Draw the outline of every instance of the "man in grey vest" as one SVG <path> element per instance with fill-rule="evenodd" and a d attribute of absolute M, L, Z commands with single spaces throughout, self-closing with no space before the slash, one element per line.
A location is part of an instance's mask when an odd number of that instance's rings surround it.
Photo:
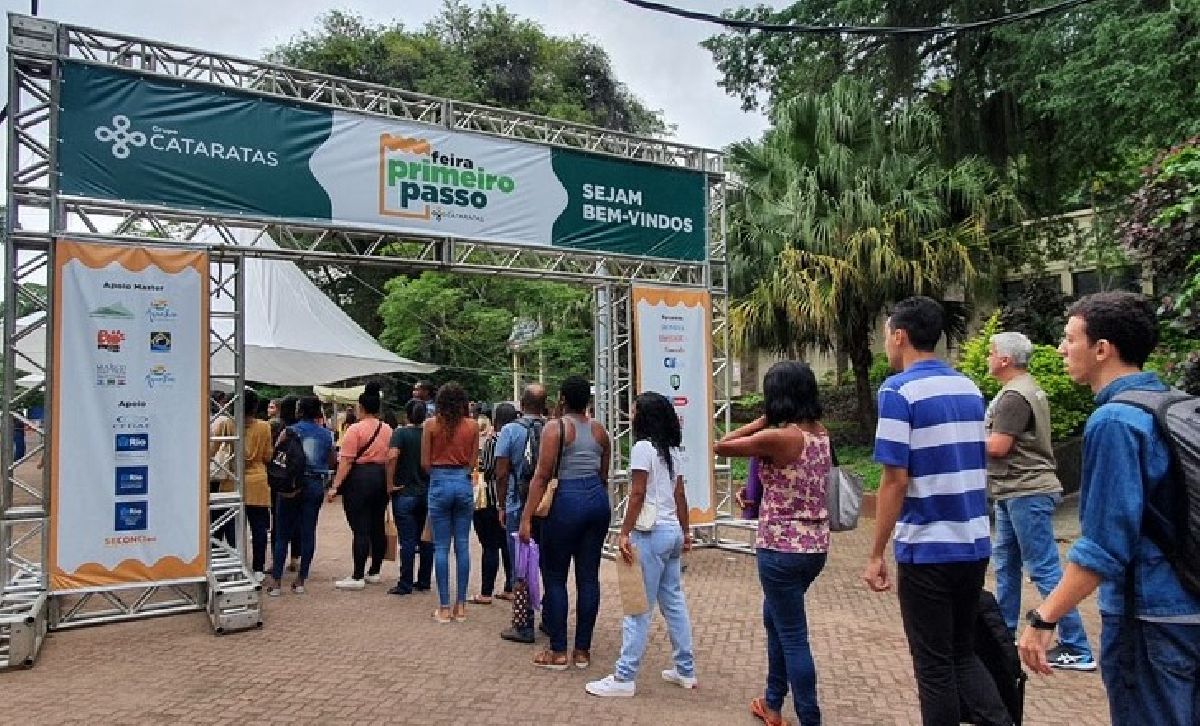
<path fill-rule="evenodd" d="M 1044 597 L 1057 586 L 1063 574 L 1051 519 L 1062 493 L 1052 446 L 1049 403 L 1046 394 L 1027 370 L 1034 345 L 1022 333 L 1004 332 L 990 338 L 989 373 L 1004 385 L 990 404 L 986 415 L 989 493 L 995 504 L 995 526 L 993 558 L 997 581 L 996 596 L 1006 623 L 1015 636 L 1019 619 L 1023 568 Z M 1093 671 L 1097 668 L 1078 610 L 1073 610 L 1059 621 L 1059 644 L 1046 655 L 1051 666 L 1068 670 Z"/>

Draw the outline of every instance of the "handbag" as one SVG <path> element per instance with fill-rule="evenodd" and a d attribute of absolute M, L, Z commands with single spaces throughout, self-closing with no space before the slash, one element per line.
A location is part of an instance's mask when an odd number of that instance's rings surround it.
<path fill-rule="evenodd" d="M 850 472 L 839 466 L 833 466 L 827 476 L 827 507 L 830 531 L 835 532 L 851 531 L 857 527 L 863 495 L 863 478 L 857 474 Z"/>
<path fill-rule="evenodd" d="M 644 501 L 634 525 L 634 529 L 643 532 L 650 532 L 657 520 L 657 504 L 648 501 Z"/>
<path fill-rule="evenodd" d="M 389 561 L 395 561 L 397 557 L 397 548 L 398 532 L 389 507 L 385 512 L 384 532 L 386 541 L 383 559 Z"/>
<path fill-rule="evenodd" d="M 541 499 L 534 512 L 535 516 L 543 517 L 547 516 L 552 506 L 555 493 L 558 487 L 558 475 L 561 458 L 565 441 L 565 425 L 560 418 L 560 440 L 555 461 L 553 477 L 547 482 L 546 487 Z"/>
<path fill-rule="evenodd" d="M 644 614 L 650 609 L 647 597 L 643 571 L 640 560 L 640 554 L 636 546 L 631 544 L 630 548 L 633 554 L 633 560 L 632 564 L 627 564 L 619 554 L 616 559 L 619 591 L 623 616 L 636 616 Z"/>

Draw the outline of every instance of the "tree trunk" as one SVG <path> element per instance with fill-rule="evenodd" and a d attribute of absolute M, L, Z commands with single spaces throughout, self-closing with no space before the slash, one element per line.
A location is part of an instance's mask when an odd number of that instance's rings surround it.
<path fill-rule="evenodd" d="M 846 341 L 844 347 L 853 369 L 855 380 L 856 410 L 859 433 L 866 441 L 873 436 L 877 415 L 875 398 L 871 389 L 870 372 L 872 361 L 869 330 L 855 331 L 851 339 Z"/>

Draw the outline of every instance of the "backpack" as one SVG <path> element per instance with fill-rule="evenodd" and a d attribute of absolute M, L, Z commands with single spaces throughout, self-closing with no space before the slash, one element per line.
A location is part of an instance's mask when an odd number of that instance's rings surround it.
<path fill-rule="evenodd" d="M 975 654 L 995 683 L 1000 698 L 1016 726 L 1022 724 L 1024 698 L 1027 678 L 1011 633 L 1008 628 L 995 597 L 988 590 L 983 590 L 977 607 L 974 634 L 974 646 Z M 973 704 L 964 703 L 967 709 L 963 719 L 971 723 L 982 722 L 973 720 L 974 713 Z"/>
<path fill-rule="evenodd" d="M 522 501 L 526 500 L 537 463 L 540 452 L 540 443 L 545 421 L 540 419 L 536 419 L 528 422 L 519 419 L 519 424 L 528 432 L 523 457 L 523 465 L 516 479 L 517 489 L 519 496 Z"/>
<path fill-rule="evenodd" d="M 1166 480 L 1154 500 L 1146 499 L 1141 530 L 1163 552 L 1186 590 L 1200 597 L 1200 399 L 1178 390 L 1160 391 L 1131 390 L 1117 395 L 1113 400 L 1138 408 L 1152 415 L 1159 434 L 1166 442 L 1170 455 L 1170 465 Z"/>
<path fill-rule="evenodd" d="M 275 445 L 272 459 L 266 464 L 269 488 L 275 493 L 287 497 L 295 496 L 303 487 L 305 474 L 307 467 L 307 458 L 300 436 L 289 426 L 283 440 Z"/>

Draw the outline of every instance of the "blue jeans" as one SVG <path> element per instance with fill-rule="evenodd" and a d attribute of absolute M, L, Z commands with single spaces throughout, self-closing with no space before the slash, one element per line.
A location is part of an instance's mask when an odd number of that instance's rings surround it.
<path fill-rule="evenodd" d="M 466 470 L 461 468 L 433 468 L 430 473 L 428 503 L 434 539 L 435 569 L 440 607 L 450 607 L 449 586 L 449 553 L 452 541 L 454 546 L 456 563 L 456 603 L 466 603 L 470 566 L 469 538 L 474 507 L 473 491 Z"/>
<path fill-rule="evenodd" d="M 311 563 L 315 553 L 317 520 L 324 495 L 323 479 L 319 477 L 306 477 L 301 492 L 292 498 L 276 496 L 276 535 L 273 545 L 273 558 L 272 575 L 276 582 L 281 581 L 289 543 L 299 539 L 299 553 L 293 549 L 292 555 L 301 558 L 296 579 L 302 582 L 308 579 Z"/>
<path fill-rule="evenodd" d="M 543 622 L 549 634 L 551 651 L 565 652 L 568 606 L 566 579 L 573 560 L 577 598 L 575 649 L 589 652 L 600 601 L 599 569 L 603 545 L 611 518 L 608 495 L 598 475 L 576 479 L 560 480 L 553 504 L 543 525 L 540 558 L 544 583 Z"/>
<path fill-rule="evenodd" d="M 765 694 L 766 705 L 777 712 L 781 709 L 790 686 L 799 722 L 805 726 L 820 725 L 821 713 L 817 696 L 815 664 L 811 653 L 804 598 L 809 587 L 823 569 L 827 559 L 827 553 L 787 553 L 764 549 L 757 549 L 757 564 L 760 582 L 764 594 L 763 619 L 767 635 L 768 670 Z"/>
<path fill-rule="evenodd" d="M 621 681 L 635 681 L 646 646 L 655 602 L 663 612 L 673 649 L 673 661 L 677 672 L 684 676 L 694 676 L 694 664 L 691 625 L 681 581 L 681 558 L 684 539 L 682 530 L 678 524 L 671 525 L 656 524 L 650 532 L 634 531 L 631 535 L 632 544 L 636 547 L 642 570 L 649 610 L 641 615 L 624 617 L 622 624 L 622 648 L 615 667 L 615 674 Z"/>
<path fill-rule="evenodd" d="M 429 583 L 434 555 L 434 547 L 432 543 L 420 541 L 420 535 L 424 527 L 428 510 L 428 495 L 412 496 L 393 494 L 392 499 L 393 516 L 397 528 L 399 551 L 399 585 L 403 588 L 411 591 L 414 584 L 414 562 L 419 551 L 420 557 L 415 583 L 427 587 Z"/>
<path fill-rule="evenodd" d="M 1118 615 L 1102 615 L 1100 667 L 1109 702 L 1112 726 L 1193 726 L 1200 723 L 1200 624 L 1177 624 L 1130 620 Z M 1129 647 L 1126 639 L 1133 639 L 1133 648 Z"/>
<path fill-rule="evenodd" d="M 1059 554 L 1053 531 L 1052 515 L 1061 497 L 1047 494 L 1023 496 L 997 501 L 995 507 L 995 528 L 993 559 L 997 582 L 996 593 L 999 606 L 1008 627 L 1015 635 L 1021 614 L 1022 566 L 1044 598 L 1057 586 L 1062 576 Z M 1058 621 L 1058 640 L 1075 652 L 1093 656 L 1078 610 L 1073 609 Z"/>

